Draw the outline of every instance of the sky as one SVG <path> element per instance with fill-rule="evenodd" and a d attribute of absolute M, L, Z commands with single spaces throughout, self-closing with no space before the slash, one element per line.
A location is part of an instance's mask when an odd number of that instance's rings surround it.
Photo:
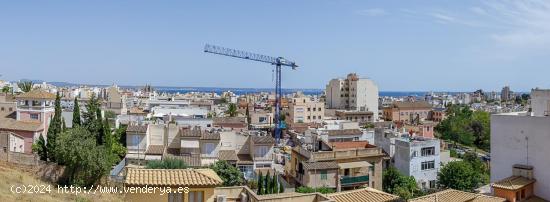
<path fill-rule="evenodd" d="M 141 85 L 195 87 L 231 87 L 268 88 L 274 86 L 273 67 L 268 64 L 204 53 L 203 48 L 206 43 L 273 56 L 281 56 L 295 61 L 300 67 L 296 70 L 283 69 L 283 88 L 312 88 L 323 89 L 330 79 L 344 77 L 351 72 L 374 80 L 381 91 L 472 91 L 479 89 L 499 91 L 504 85 L 510 85 L 513 91 L 528 91 L 533 87 L 550 88 L 550 1 L 540 0 L 513 1 L 499 0 L 446 0 L 398 1 L 344 0 L 210 1 L 151 1 L 147 0 L 109 1 L 0 1 L 0 79 L 9 80 L 30 79 L 91 84 Z"/>

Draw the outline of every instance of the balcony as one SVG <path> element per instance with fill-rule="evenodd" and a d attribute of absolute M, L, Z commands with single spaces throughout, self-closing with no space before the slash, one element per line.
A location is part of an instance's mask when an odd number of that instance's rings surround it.
<path fill-rule="evenodd" d="M 360 184 L 368 184 L 369 182 L 369 176 L 367 175 L 363 176 L 357 176 L 353 177 L 345 176 L 341 177 L 340 182 L 342 186 L 348 186 Z"/>

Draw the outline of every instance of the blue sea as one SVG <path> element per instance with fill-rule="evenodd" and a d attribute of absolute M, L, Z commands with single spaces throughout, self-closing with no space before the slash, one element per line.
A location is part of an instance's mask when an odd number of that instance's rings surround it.
<path fill-rule="evenodd" d="M 238 95 L 253 94 L 263 92 L 272 92 L 275 90 L 271 88 L 230 88 L 208 87 L 158 87 L 154 89 L 159 92 L 164 92 L 173 94 L 178 93 L 182 94 L 192 92 L 213 92 L 218 94 L 222 94 L 224 92 L 230 91 Z M 380 91 L 379 95 L 383 97 L 385 96 L 392 97 L 398 97 L 413 96 L 417 97 L 426 95 L 429 92 L 421 91 L 412 92 L 398 91 Z M 307 95 L 321 95 L 324 91 L 321 89 L 282 89 L 282 94 L 291 94 L 300 91 Z M 450 92 L 452 93 L 447 94 L 454 94 L 454 92 Z"/>

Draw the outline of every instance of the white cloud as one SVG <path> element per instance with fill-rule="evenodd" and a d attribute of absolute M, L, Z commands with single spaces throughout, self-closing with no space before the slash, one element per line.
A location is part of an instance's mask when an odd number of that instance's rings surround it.
<path fill-rule="evenodd" d="M 357 11 L 356 14 L 366 16 L 382 16 L 387 14 L 387 13 L 384 9 L 378 8 L 374 8 L 370 9 L 366 9 Z"/>
<path fill-rule="evenodd" d="M 492 1 L 486 2 L 487 12 L 490 17 L 496 21 L 505 25 L 506 26 L 504 30 L 494 34 L 491 36 L 498 44 L 528 48 L 550 48 L 550 1 L 538 0 L 512 1 Z"/>
<path fill-rule="evenodd" d="M 452 16 L 449 14 L 448 14 L 441 12 L 431 12 L 433 13 L 429 13 L 428 15 L 434 18 L 436 22 L 444 24 L 458 24 L 468 26 L 477 27 L 482 26 L 481 24 L 475 21 L 470 21 Z"/>

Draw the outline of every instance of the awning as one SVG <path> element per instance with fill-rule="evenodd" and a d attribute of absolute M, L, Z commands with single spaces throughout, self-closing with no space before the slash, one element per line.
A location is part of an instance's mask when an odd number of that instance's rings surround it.
<path fill-rule="evenodd" d="M 356 161 L 358 162 L 341 163 L 338 164 L 338 165 L 340 169 L 356 168 L 369 167 L 373 165 L 365 161 Z"/>
<path fill-rule="evenodd" d="M 181 147 L 184 148 L 200 148 L 200 144 L 199 141 L 195 140 L 181 140 Z"/>

